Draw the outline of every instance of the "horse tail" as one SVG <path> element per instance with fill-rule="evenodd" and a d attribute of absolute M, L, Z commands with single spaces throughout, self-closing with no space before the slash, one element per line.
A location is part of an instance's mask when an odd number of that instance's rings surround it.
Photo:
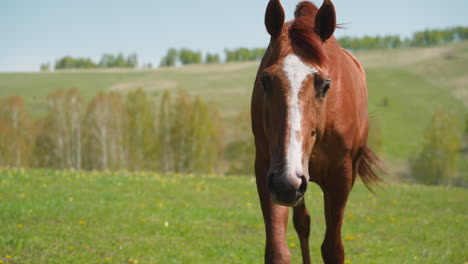
<path fill-rule="evenodd" d="M 373 194 L 374 192 L 373 187 L 378 186 L 384 181 L 378 176 L 376 172 L 377 170 L 383 172 L 385 171 L 382 162 L 372 150 L 366 146 L 359 149 L 355 159 L 355 167 L 357 170 L 357 172 L 364 184 Z"/>

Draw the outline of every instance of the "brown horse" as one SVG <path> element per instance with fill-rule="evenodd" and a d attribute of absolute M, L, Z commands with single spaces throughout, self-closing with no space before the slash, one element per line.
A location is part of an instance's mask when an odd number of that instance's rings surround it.
<path fill-rule="evenodd" d="M 284 11 L 279 0 L 270 0 L 266 10 L 265 20 L 266 28 L 271 37 L 269 46 L 259 68 L 255 82 L 252 98 L 251 111 L 256 150 L 255 169 L 257 184 L 266 230 L 266 242 L 265 263 L 290 263 L 290 257 L 285 238 L 289 210 L 287 206 L 293 206 L 293 223 L 300 239 L 303 263 L 310 263 L 308 240 L 310 225 L 310 218 L 303 199 L 309 181 L 317 183 L 323 191 L 326 223 L 325 238 L 321 247 L 324 263 L 344 263 L 344 250 L 341 238 L 341 229 L 346 202 L 357 173 L 368 187 L 380 180 L 374 169 L 379 160 L 366 145 L 368 130 L 367 91 L 364 70 L 356 59 L 348 52 L 340 47 L 333 35 L 336 25 L 335 9 L 330 0 L 326 0 L 319 9 L 311 3 L 305 1 L 298 4 L 293 21 L 285 22 Z"/>

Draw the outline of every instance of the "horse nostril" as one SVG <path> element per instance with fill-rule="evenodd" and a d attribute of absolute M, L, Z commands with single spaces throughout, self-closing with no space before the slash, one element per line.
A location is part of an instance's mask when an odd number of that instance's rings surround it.
<path fill-rule="evenodd" d="M 300 176 L 301 180 L 301 184 L 298 189 L 296 193 L 296 197 L 298 198 L 302 197 L 305 193 L 307 189 L 307 184 L 308 186 L 307 180 L 305 176 Z"/>

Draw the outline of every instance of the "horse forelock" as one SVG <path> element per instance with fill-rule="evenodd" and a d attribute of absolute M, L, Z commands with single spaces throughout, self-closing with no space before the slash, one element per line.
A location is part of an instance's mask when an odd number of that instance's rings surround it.
<path fill-rule="evenodd" d="M 297 4 L 296 9 L 294 13 L 295 18 L 297 18 L 303 16 L 311 16 L 315 17 L 318 11 L 318 8 L 312 3 L 308 1 L 301 1 L 301 2 Z"/>
<path fill-rule="evenodd" d="M 323 46 L 323 42 L 314 30 L 315 23 L 315 19 L 318 9 L 315 5 L 307 1 L 303 1 L 298 4 L 295 11 L 295 18 L 289 26 L 288 32 L 291 45 L 293 52 L 306 61 L 313 64 L 322 65 L 326 63 L 326 54 Z"/>

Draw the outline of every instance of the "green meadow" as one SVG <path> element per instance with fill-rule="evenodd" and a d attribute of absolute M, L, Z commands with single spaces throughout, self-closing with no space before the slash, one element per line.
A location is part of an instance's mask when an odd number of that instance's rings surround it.
<path fill-rule="evenodd" d="M 202 175 L 163 175 L 150 172 L 133 173 L 127 172 L 96 172 L 10 169 L 2 168 L 0 174 L 0 261 L 13 264 L 42 263 L 257 263 L 263 263 L 264 230 L 253 177 L 233 177 Z M 467 189 L 397 184 L 387 184 L 374 196 L 358 181 L 351 195 L 347 206 L 343 234 L 347 263 L 466 263 L 468 242 L 466 232 L 468 228 L 466 199 L 468 195 Z M 311 215 L 310 249 L 314 263 L 321 263 L 320 246 L 325 231 L 321 190 L 312 185 L 305 198 Z M 292 255 L 292 263 L 301 263 L 298 237 L 290 223 L 286 239 Z"/>

